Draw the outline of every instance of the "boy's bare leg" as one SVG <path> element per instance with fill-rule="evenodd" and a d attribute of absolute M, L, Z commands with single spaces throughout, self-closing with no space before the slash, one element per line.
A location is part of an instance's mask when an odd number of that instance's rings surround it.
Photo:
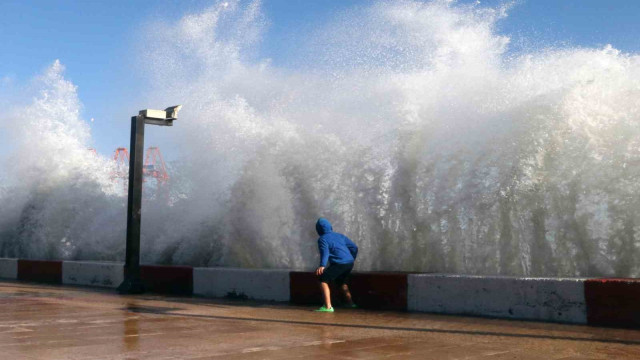
<path fill-rule="evenodd" d="M 324 300 L 324 304 L 327 309 L 332 308 L 330 293 L 330 289 L 328 283 L 324 282 L 320 282 L 320 284 L 322 291 Z"/>
<path fill-rule="evenodd" d="M 353 305 L 353 302 L 351 294 L 347 284 L 343 284 L 342 287 L 341 287 L 344 294 L 344 297 L 348 305 Z"/>

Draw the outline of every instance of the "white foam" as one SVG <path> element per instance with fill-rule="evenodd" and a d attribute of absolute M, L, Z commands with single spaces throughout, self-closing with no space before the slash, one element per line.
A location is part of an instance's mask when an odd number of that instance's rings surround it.
<path fill-rule="evenodd" d="M 294 51 L 296 66 L 282 68 L 256 56 L 267 27 L 258 1 L 247 5 L 228 0 L 184 17 L 175 25 L 149 26 L 140 43 L 146 52 L 156 50 L 143 65 L 154 85 L 146 96 L 159 104 L 183 103 L 185 107 L 167 142 L 175 141 L 183 156 L 172 168 L 172 207 L 160 202 L 145 205 L 143 220 L 143 256 L 145 261 L 211 266 L 311 268 L 317 261 L 314 226 L 317 216 L 325 216 L 360 245 L 359 269 L 438 271 L 459 273 L 552 276 L 638 275 L 636 235 L 640 131 L 640 58 L 608 46 L 601 48 L 549 48 L 509 53 L 509 34 L 498 34 L 496 26 L 509 9 L 457 4 L 450 1 L 419 2 L 415 1 L 380 2 L 351 10 L 307 34 L 307 42 Z M 124 219 L 118 197 L 111 196 L 81 150 L 88 136 L 84 125 L 77 125 L 77 101 L 72 85 L 58 79 L 54 94 L 30 105 L 40 118 L 70 118 L 63 123 L 47 121 L 37 145 L 52 149 L 62 144 L 79 150 L 66 164 L 27 156 L 29 164 L 43 164 L 29 182 L 1 198 L 11 204 L 8 218 L 31 211 L 38 214 L 38 230 L 19 236 L 20 243 L 49 237 L 50 229 L 63 228 L 78 257 L 122 258 L 122 237 Z M 46 210 L 24 210 L 27 198 L 35 199 L 42 184 L 55 188 L 63 204 L 89 204 L 96 209 L 83 220 L 93 225 L 78 226 L 76 218 L 58 210 L 48 218 Z M 96 191 L 78 191 L 66 185 L 71 177 L 93 184 Z M 3 233 L 13 234 L 17 219 L 2 226 Z M 17 165 L 10 172 L 25 173 L 34 167 Z M 3 242 L 15 244 L 14 237 L 2 235 Z M 31 200 L 40 209 L 47 200 Z M 40 240 L 28 252 L 40 252 Z"/>

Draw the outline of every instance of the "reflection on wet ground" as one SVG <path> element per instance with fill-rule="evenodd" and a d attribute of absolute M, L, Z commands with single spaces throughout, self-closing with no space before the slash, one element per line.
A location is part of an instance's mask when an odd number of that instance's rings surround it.
<path fill-rule="evenodd" d="M 139 296 L 119 296 L 112 291 L 5 282 L 0 284 L 0 359 L 199 359 L 448 359 L 640 359 L 640 330 L 595 328 L 594 327 L 420 314 L 339 309 L 335 313 L 323 314 L 312 312 L 312 308 L 270 303 L 145 295 Z"/>

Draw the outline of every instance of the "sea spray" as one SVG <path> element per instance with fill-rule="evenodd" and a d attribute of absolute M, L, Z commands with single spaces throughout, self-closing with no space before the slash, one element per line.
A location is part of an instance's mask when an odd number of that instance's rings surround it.
<path fill-rule="evenodd" d="M 110 240 L 121 237 L 117 230 L 122 228 L 118 221 L 106 221 L 122 201 L 117 196 L 109 177 L 112 164 L 88 150 L 89 126 L 79 118 L 80 105 L 75 86 L 63 77 L 64 67 L 56 60 L 42 75 L 34 79 L 21 96 L 27 100 L 7 109 L 8 115 L 3 118 L 3 130 L 7 131 L 11 152 L 2 165 L 6 180 L 1 196 L 0 219 L 0 249 L 3 257 L 47 258 L 51 259 L 76 257 L 83 253 L 100 258 L 112 258 L 121 246 L 102 247 Z"/>
<path fill-rule="evenodd" d="M 180 147 L 180 158 L 172 167 L 172 202 L 150 200 L 143 205 L 142 256 L 145 262 L 215 266 L 313 268 L 317 260 L 313 223 L 322 215 L 359 244 L 358 269 L 547 276 L 638 276 L 638 177 L 640 170 L 640 58 L 612 48 L 547 48 L 509 53 L 509 34 L 497 34 L 496 25 L 509 9 L 457 4 L 451 1 L 415 1 L 379 2 L 347 11 L 308 34 L 307 41 L 292 54 L 292 66 L 280 67 L 255 55 L 268 25 L 257 2 L 225 1 L 184 17 L 174 25 L 148 26 L 140 45 L 148 50 L 161 49 L 142 64 L 152 85 L 144 101 L 162 104 L 184 103 L 184 111 L 166 141 Z M 82 215 L 91 226 L 79 226 L 76 215 L 42 216 L 64 205 L 37 198 L 38 190 L 17 184 L 15 193 L 33 199 L 30 206 L 15 200 L 14 190 L 0 195 L 14 207 L 2 212 L 25 220 L 5 222 L 0 229 L 3 249 L 21 249 L 17 256 L 38 257 L 49 238 L 52 256 L 93 259 L 123 259 L 125 216 L 122 197 L 110 192 L 90 168 L 95 162 L 78 160 L 76 175 L 92 188 L 79 191 L 65 181 L 48 191 L 70 206 L 89 204 L 98 210 Z M 60 134 L 82 140 L 83 136 L 72 126 Z M 45 182 L 56 173 L 48 169 L 34 179 Z"/>

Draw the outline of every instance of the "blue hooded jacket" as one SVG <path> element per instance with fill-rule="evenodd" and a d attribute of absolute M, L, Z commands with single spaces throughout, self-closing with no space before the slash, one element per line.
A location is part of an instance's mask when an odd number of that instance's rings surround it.
<path fill-rule="evenodd" d="M 325 267 L 329 264 L 349 264 L 354 262 L 357 256 L 358 248 L 349 238 L 342 234 L 333 232 L 332 227 L 329 221 L 323 218 L 319 218 L 316 224 L 316 228 L 317 232 L 320 236 L 318 240 L 318 246 L 320 254 L 320 266 Z"/>

